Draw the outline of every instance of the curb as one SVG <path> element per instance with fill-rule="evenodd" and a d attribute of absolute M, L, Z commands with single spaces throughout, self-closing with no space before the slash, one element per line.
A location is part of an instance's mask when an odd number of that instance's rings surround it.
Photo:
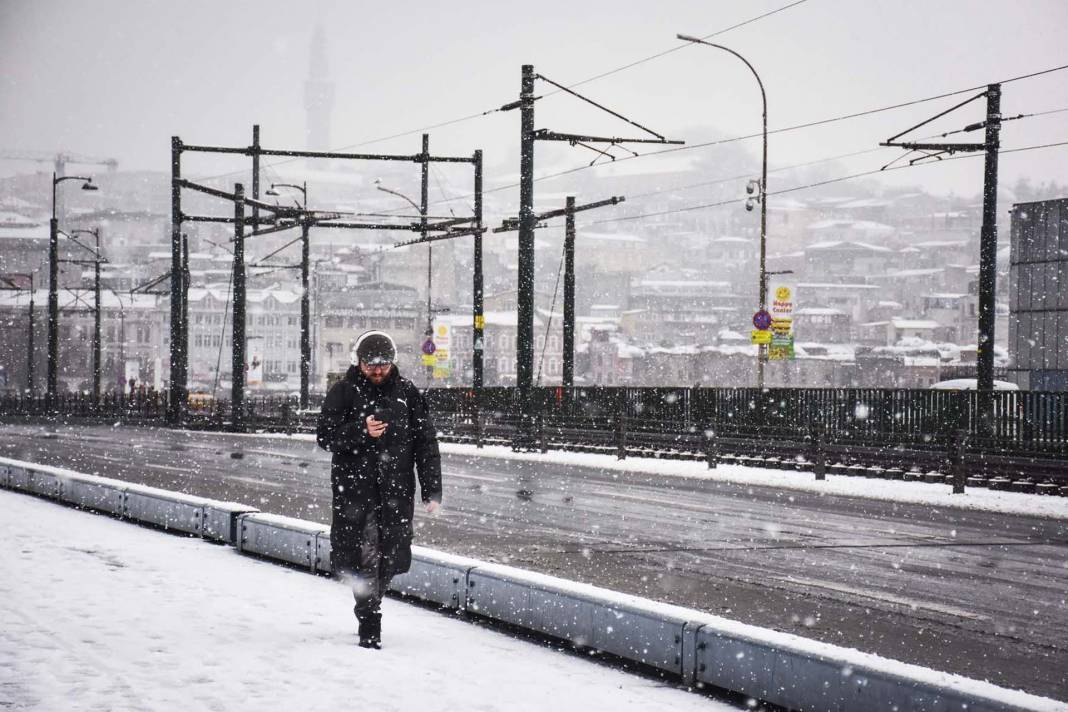
<path fill-rule="evenodd" d="M 398 593 L 571 642 L 676 675 L 686 683 L 711 685 L 791 709 L 811 711 L 890 710 L 1008 712 L 1068 710 L 1063 702 L 824 643 L 740 623 L 709 614 L 512 567 L 456 556 L 415 546 L 411 571 L 393 579 L 391 589 Z M 7 458 L 0 458 L 0 486 L 113 516 L 234 546 L 238 551 L 302 567 L 313 573 L 330 573 L 329 526 L 266 513 L 241 503 L 223 502 Z"/>

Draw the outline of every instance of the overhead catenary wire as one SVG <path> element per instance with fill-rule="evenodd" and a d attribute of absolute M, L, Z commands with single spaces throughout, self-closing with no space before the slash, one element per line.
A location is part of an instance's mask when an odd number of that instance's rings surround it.
<path fill-rule="evenodd" d="M 919 99 L 906 101 L 875 108 L 769 130 L 768 136 L 830 124 L 921 104 L 983 89 L 985 85 L 939 94 Z M 764 135 L 758 132 L 750 134 L 683 146 L 672 147 L 649 152 L 636 156 L 628 156 L 618 159 L 617 163 L 667 154 L 693 150 L 713 146 L 760 138 Z M 1068 69 L 1068 65 L 1059 66 L 1003 80 L 997 83 L 1005 84 Z M 546 180 L 587 170 L 592 166 L 585 165 L 536 177 L 535 182 Z M 515 187 L 518 183 L 483 191 L 489 193 Z"/>
<path fill-rule="evenodd" d="M 567 85 L 568 88 L 574 88 L 615 74 L 684 49 L 694 45 L 689 42 L 685 42 L 676 46 L 621 66 Z M 707 40 L 725 33 L 745 26 L 802 4 L 809 0 L 796 0 L 796 1 L 709 34 L 700 36 L 700 39 Z M 561 91 L 561 89 L 544 94 L 545 98 Z"/>
<path fill-rule="evenodd" d="M 469 114 L 440 122 L 339 147 L 331 150 L 336 151 L 345 151 L 391 140 L 419 134 L 488 116 L 500 112 L 502 107 L 498 106 L 493 108 Z M 693 45 L 687 42 L 665 50 L 567 85 L 567 89 L 590 83 L 651 61 Z M 809 0 L 796 0 L 789 4 L 753 17 L 701 37 L 701 39 L 709 39 L 748 25 L 807 2 Z M 301 160 L 298 156 L 263 165 L 262 168 L 270 168 Z M 196 180 L 213 180 L 241 174 L 247 171 L 235 171 L 208 177 L 201 177 Z M 543 96 L 555 95 L 563 90 L 558 89 L 549 92 Z"/>
<path fill-rule="evenodd" d="M 628 194 L 628 200 L 632 202 L 640 198 L 667 193 L 678 192 L 695 188 L 721 184 L 753 177 L 751 172 L 740 175 L 703 181 L 679 186 L 675 186 L 653 190 L 642 193 Z M 769 170 L 769 174 L 778 173 L 869 154 L 890 149 L 887 147 L 878 146 L 871 148 L 779 167 Z M 1002 119 L 1002 121 L 1045 116 L 1064 112 L 1068 112 L 1068 107 L 1052 110 L 1019 115 Z M 966 131 L 962 129 L 956 131 L 926 136 L 918 140 L 928 140 Z"/>
<path fill-rule="evenodd" d="M 768 136 L 830 124 L 908 107 L 955 96 L 983 89 L 987 85 L 980 85 L 869 109 L 768 130 Z M 664 155 L 761 138 L 763 134 L 759 132 L 682 146 L 677 146 L 649 152 L 634 156 L 619 157 L 612 165 L 633 160 Z M 589 170 L 594 166 L 585 164 L 571 168 L 534 177 L 534 182 L 541 182 Z M 1066 64 L 1012 77 L 998 82 L 1004 84 L 1033 78 L 1068 69 Z M 483 190 L 484 195 L 500 192 L 517 187 L 519 182 L 512 182 Z M 1034 115 L 1039 116 L 1045 113 L 1058 113 L 1067 109 L 1059 109 L 1052 112 L 1041 112 Z M 429 203 L 434 206 L 440 201 Z M 463 198 L 472 197 L 464 194 Z"/>
<path fill-rule="evenodd" d="M 230 315 L 230 305 L 234 274 L 233 261 L 231 265 L 227 287 L 227 292 L 224 306 L 222 323 L 220 331 L 219 342 L 219 349 L 217 353 L 217 360 L 215 370 L 215 377 L 212 390 L 212 400 L 214 401 L 218 388 L 219 382 L 221 375 L 221 360 L 225 338 L 225 334 Z M 231 377 L 233 380 L 233 373 Z"/>
<path fill-rule="evenodd" d="M 540 384 L 541 378 L 548 342 L 549 334 L 551 330 L 557 299 L 560 281 L 563 270 L 565 257 L 562 252 L 558 270 L 549 315 L 547 320 L 541 353 L 539 361 L 536 383 Z"/>
<path fill-rule="evenodd" d="M 745 202 L 746 198 L 738 198 L 635 215 L 592 221 L 585 225 L 595 225 L 631 221 L 652 217 L 689 212 Z M 784 194 L 893 171 L 935 164 L 929 163 L 919 163 L 914 165 L 900 165 L 885 169 L 879 168 L 874 169 L 768 192 L 769 196 Z M 1008 154 L 1064 146 L 1068 145 L 1068 141 L 1051 143 L 1000 150 L 998 154 Z M 980 157 L 981 154 L 972 153 L 953 156 L 942 161 L 943 162 Z"/>

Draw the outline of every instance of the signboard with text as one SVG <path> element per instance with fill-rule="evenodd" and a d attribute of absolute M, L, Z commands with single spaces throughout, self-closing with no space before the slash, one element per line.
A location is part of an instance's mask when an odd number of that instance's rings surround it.
<path fill-rule="evenodd" d="M 775 281 L 769 285 L 769 292 L 770 301 L 768 310 L 771 316 L 770 331 L 772 338 L 769 343 L 768 354 L 768 360 L 791 360 L 795 358 L 794 345 L 795 336 L 793 319 L 796 308 L 796 287 L 791 283 Z"/>
<path fill-rule="evenodd" d="M 450 325 L 446 323 L 437 323 L 434 328 L 434 341 L 436 348 L 434 353 L 433 374 L 433 378 L 440 380 L 447 379 L 451 374 L 450 363 L 449 359 L 450 355 L 450 340 L 451 332 Z"/>

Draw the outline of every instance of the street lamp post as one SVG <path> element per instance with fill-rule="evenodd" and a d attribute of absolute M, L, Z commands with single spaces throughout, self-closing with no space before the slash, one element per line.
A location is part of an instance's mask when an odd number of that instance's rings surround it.
<path fill-rule="evenodd" d="M 682 34 L 677 34 L 678 39 L 723 50 L 733 55 L 745 63 L 756 79 L 760 89 L 763 107 L 762 116 L 762 136 L 763 140 L 762 169 L 758 195 L 755 199 L 759 201 L 761 206 L 759 282 L 759 307 L 762 311 L 767 305 L 766 244 L 767 209 L 767 166 L 768 160 L 767 103 L 764 86 L 758 74 L 750 62 L 737 52 L 727 47 L 705 41 L 699 38 Z M 757 385 L 763 390 L 765 363 L 767 359 L 767 346 L 762 344 L 758 346 Z M 751 208 L 752 203 L 747 203 L 747 207 Z"/>
<path fill-rule="evenodd" d="M 310 260 L 310 220 L 307 214 L 307 184 L 305 180 L 301 185 L 285 183 L 273 183 L 265 195 L 278 196 L 277 188 L 284 187 L 300 191 L 303 198 L 301 225 L 301 242 L 302 246 L 301 267 L 301 345 L 300 368 L 300 410 L 306 410 L 309 406 L 309 394 L 311 357 L 309 280 Z"/>
<path fill-rule="evenodd" d="M 92 184 L 92 177 L 72 176 L 57 177 L 53 172 L 52 181 L 52 210 L 50 222 L 49 252 L 48 356 L 46 401 L 49 407 L 54 406 L 57 393 L 58 377 L 58 268 L 59 261 L 58 250 L 58 238 L 59 232 L 56 205 L 57 190 L 59 183 L 68 180 L 83 180 L 82 190 L 91 191 L 99 190 Z"/>
<path fill-rule="evenodd" d="M 120 322 L 119 337 L 119 349 L 118 366 L 115 373 L 116 382 L 118 385 L 118 392 L 120 395 L 124 392 L 125 370 L 125 309 L 120 294 L 111 287 L 107 287 L 114 296 L 118 305 Z M 131 305 L 134 298 L 131 293 Z"/>
<path fill-rule="evenodd" d="M 0 277 L 1 280 L 6 282 L 16 289 L 21 287 L 10 278 L 19 277 L 27 279 L 29 286 L 28 290 L 29 300 L 27 349 L 27 382 L 26 393 L 32 397 L 34 389 L 34 337 L 35 323 L 34 272 L 27 273 L 11 273 L 6 277 Z"/>
<path fill-rule="evenodd" d="M 427 213 L 425 205 L 427 201 L 426 181 L 424 176 L 422 193 L 423 207 L 417 204 L 407 196 L 397 191 L 392 190 L 381 185 L 379 180 L 375 181 L 376 189 L 404 199 L 419 213 L 422 227 L 421 238 L 425 240 L 427 236 Z M 433 339 L 433 314 L 431 297 L 432 275 L 432 246 L 428 244 L 427 273 L 427 320 L 425 332 L 426 339 Z M 433 366 L 426 366 L 427 383 L 428 387 L 431 385 L 433 376 Z M 426 152 L 426 135 L 424 135 L 424 155 Z"/>
<path fill-rule="evenodd" d="M 100 264 L 107 261 L 102 256 L 100 250 L 100 228 L 71 230 L 69 235 L 85 234 L 92 235 L 95 240 L 95 246 L 93 263 L 94 269 L 94 319 L 93 352 L 93 383 L 92 396 L 94 405 L 99 404 L 101 392 L 101 325 L 102 313 Z M 77 242 L 79 246 L 84 246 Z"/>

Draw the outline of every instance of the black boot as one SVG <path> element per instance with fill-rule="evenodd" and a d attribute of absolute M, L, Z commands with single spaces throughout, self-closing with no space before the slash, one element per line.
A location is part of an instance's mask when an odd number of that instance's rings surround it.
<path fill-rule="evenodd" d="M 359 646 L 364 648 L 381 649 L 381 612 L 367 613 L 358 618 L 359 627 L 358 631 L 359 635 Z"/>

